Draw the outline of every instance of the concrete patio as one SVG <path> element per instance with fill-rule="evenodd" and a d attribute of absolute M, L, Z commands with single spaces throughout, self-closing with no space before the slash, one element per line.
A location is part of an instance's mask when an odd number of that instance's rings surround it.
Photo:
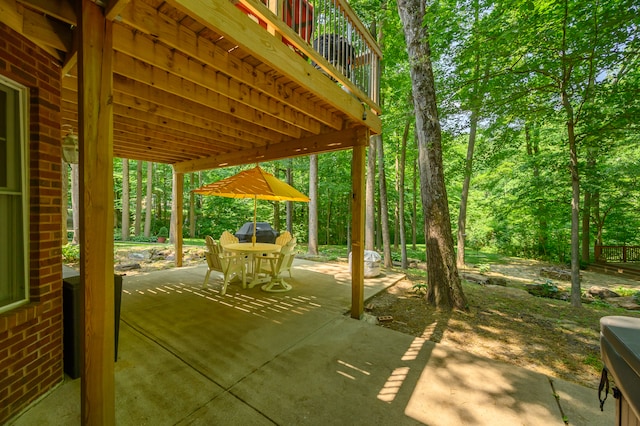
<path fill-rule="evenodd" d="M 269 295 L 257 288 L 242 290 L 238 284 L 229 285 L 226 296 L 219 296 L 220 275 L 211 280 L 208 290 L 200 289 L 206 270 L 204 266 L 175 269 L 124 278 L 118 360 L 115 366 L 116 384 L 116 417 L 118 425 L 173 425 L 178 424 L 227 425 L 346 425 L 563 425 L 565 420 L 574 425 L 608 425 L 614 422 L 614 404 L 612 396 L 600 413 L 597 391 L 503 363 L 473 356 L 462 351 L 349 318 L 351 283 L 346 265 L 295 260 L 290 292 Z M 65 378 L 65 382 L 11 423 L 17 425 L 80 425 L 80 379 Z M 400 280 L 401 274 L 389 274 L 365 281 L 365 299 Z"/>

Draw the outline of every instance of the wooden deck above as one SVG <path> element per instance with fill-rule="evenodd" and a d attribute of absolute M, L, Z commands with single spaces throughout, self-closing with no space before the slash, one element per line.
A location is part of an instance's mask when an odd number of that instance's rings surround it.
<path fill-rule="evenodd" d="M 173 164 L 177 172 L 181 173 L 230 165 L 243 164 L 342 149 L 364 144 L 363 134 L 381 132 L 378 102 L 346 79 L 292 29 L 266 6 L 254 0 L 242 0 L 243 6 L 260 16 L 260 25 L 228 0 L 122 0 L 106 2 L 105 14 L 113 23 L 113 100 L 114 156 Z M 76 46 L 78 21 L 72 0 L 0 0 L 0 20 L 42 46 L 60 60 L 63 79 L 61 125 L 64 131 L 78 129 L 78 84 L 76 66 Z M 271 10 L 281 11 L 282 4 L 272 3 Z M 324 73 L 312 65 L 312 61 L 325 67 Z M 341 85 L 326 75 L 338 76 Z M 289 45 L 300 47 L 297 54 Z"/>

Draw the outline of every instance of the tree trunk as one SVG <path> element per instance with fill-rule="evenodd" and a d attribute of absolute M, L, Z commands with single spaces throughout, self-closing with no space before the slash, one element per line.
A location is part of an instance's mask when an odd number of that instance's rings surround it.
<path fill-rule="evenodd" d="M 145 215 L 144 236 L 148 238 L 151 236 L 152 214 L 152 201 L 153 179 L 153 162 L 147 162 L 147 175 L 146 190 L 145 211 Z"/>
<path fill-rule="evenodd" d="M 365 219 L 365 237 L 364 250 L 374 250 L 375 246 L 375 240 L 376 236 L 375 231 L 375 177 L 376 155 L 376 145 L 374 136 L 371 136 L 369 146 L 367 170 L 366 182 Z"/>
<path fill-rule="evenodd" d="M 140 236 L 141 232 L 142 214 L 142 193 L 143 195 L 142 186 L 143 179 L 142 166 L 142 161 L 138 160 L 136 164 L 136 209 L 134 225 L 135 232 L 134 236 Z"/>
<path fill-rule="evenodd" d="M 130 217 L 130 210 L 129 205 L 130 201 L 129 174 L 129 163 L 128 159 L 122 159 L 122 204 L 121 237 L 122 241 L 126 241 L 129 239 Z"/>
<path fill-rule="evenodd" d="M 398 8 L 403 25 L 409 58 L 416 123 L 416 132 L 418 136 L 421 191 L 425 225 L 427 269 L 427 302 L 435 305 L 438 309 L 449 310 L 453 308 L 461 310 L 467 310 L 467 302 L 461 284 L 456 265 L 447 196 L 443 171 L 441 132 L 438 116 L 434 79 L 430 56 L 429 36 L 424 21 L 425 14 L 424 5 L 420 0 L 398 0 Z"/>
<path fill-rule="evenodd" d="M 581 307 L 581 290 L 580 275 L 579 228 L 580 224 L 579 217 L 579 213 L 580 186 L 578 168 L 578 160 L 576 143 L 574 129 L 574 118 L 573 109 L 569 100 L 566 90 L 562 90 L 562 101 L 567 117 L 567 135 L 569 143 L 570 159 L 570 168 L 572 188 L 571 215 L 571 305 L 575 307 Z"/>
<path fill-rule="evenodd" d="M 62 215 L 61 226 L 61 238 L 63 246 L 68 244 L 68 232 L 67 228 L 68 212 L 68 164 L 62 159 L 62 186 L 61 190 L 62 196 L 62 202 L 61 211 Z"/>
<path fill-rule="evenodd" d="M 318 190 L 318 155 L 310 155 L 309 176 L 309 196 L 310 200 L 309 205 L 309 231 L 308 253 L 311 255 L 318 255 L 318 196 L 317 192 Z"/>
<path fill-rule="evenodd" d="M 286 201 L 286 228 L 289 233 L 293 234 L 293 201 Z M 292 160 L 290 158 L 288 166 L 286 170 L 286 180 L 289 185 L 293 186 L 292 164 Z"/>
<path fill-rule="evenodd" d="M 412 189 L 412 249 L 417 251 L 417 224 L 418 220 L 417 213 L 417 192 L 418 194 L 417 185 L 418 176 L 417 165 L 417 159 L 414 159 L 413 164 Z M 415 136 L 416 141 L 418 136 Z"/>
<path fill-rule="evenodd" d="M 591 193 L 588 191 L 584 191 L 584 199 L 582 217 L 582 237 L 581 258 L 584 263 L 590 263 L 590 219 L 591 197 Z"/>
<path fill-rule="evenodd" d="M 189 191 L 189 234 L 190 238 L 195 238 L 196 232 L 196 217 L 195 194 L 193 191 Z M 190 175 L 190 189 L 196 189 L 199 185 L 195 182 L 196 174 L 192 172 Z"/>
<path fill-rule="evenodd" d="M 478 118 L 477 108 L 473 107 L 471 112 L 470 123 L 470 130 L 466 157 L 463 183 L 459 210 L 457 236 L 457 252 L 456 263 L 458 268 L 463 268 L 465 265 L 464 255 L 465 251 L 466 229 L 466 219 L 469 189 L 472 172 L 473 155 L 475 143 Z"/>
<path fill-rule="evenodd" d="M 586 263 L 590 263 L 590 229 L 591 217 L 592 195 L 591 190 L 585 190 L 584 195 L 584 203 L 582 215 L 582 261 Z M 590 146 L 587 150 L 587 162 L 585 172 L 587 183 L 594 178 L 594 172 L 596 164 L 596 150 Z"/>
<path fill-rule="evenodd" d="M 72 244 L 79 244 L 80 238 L 80 211 L 79 188 L 79 164 L 71 164 L 71 179 L 72 201 L 72 206 L 73 226 L 74 236 L 73 234 Z"/>
<path fill-rule="evenodd" d="M 406 232 L 404 216 L 405 206 L 405 201 L 404 197 L 405 191 L 405 173 L 406 155 L 407 141 L 411 122 L 408 119 L 403 134 L 401 145 L 398 172 L 398 207 L 399 215 L 398 213 L 399 231 L 401 255 L 401 266 L 404 270 L 408 268 L 408 263 L 406 241 Z"/>
<path fill-rule="evenodd" d="M 384 163 L 384 151 L 382 135 L 381 134 L 371 137 L 376 139 L 376 146 L 378 161 L 379 188 L 380 200 L 380 217 L 381 225 L 380 229 L 382 236 L 383 255 L 384 268 L 392 268 L 391 243 L 390 244 L 389 221 L 387 191 L 386 179 Z"/>

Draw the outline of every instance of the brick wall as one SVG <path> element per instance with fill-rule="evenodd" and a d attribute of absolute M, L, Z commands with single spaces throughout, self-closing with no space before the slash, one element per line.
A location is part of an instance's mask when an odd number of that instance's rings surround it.
<path fill-rule="evenodd" d="M 32 402 L 63 380 L 62 347 L 61 203 L 61 143 L 60 114 L 61 96 L 60 65 L 58 61 L 0 22 L 0 74 L 29 88 L 30 128 L 29 142 L 30 172 L 30 303 L 0 315 L 0 424 L 13 417 Z"/>

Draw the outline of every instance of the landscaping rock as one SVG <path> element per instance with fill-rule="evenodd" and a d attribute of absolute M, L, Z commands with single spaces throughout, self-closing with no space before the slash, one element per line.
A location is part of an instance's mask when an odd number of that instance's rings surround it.
<path fill-rule="evenodd" d="M 571 271 L 569 270 L 559 268 L 555 267 L 543 267 L 540 271 L 540 275 L 548 278 L 566 281 L 571 281 Z"/>
<path fill-rule="evenodd" d="M 484 286 L 490 283 L 490 278 L 486 276 L 477 274 L 469 273 L 463 273 L 462 275 L 462 279 L 479 284 Z"/>
<path fill-rule="evenodd" d="M 587 294 L 595 298 L 604 299 L 616 297 L 620 297 L 619 294 L 607 288 L 595 286 L 591 286 L 587 291 Z"/>
<path fill-rule="evenodd" d="M 507 281 L 505 278 L 499 277 L 489 277 L 489 284 L 497 286 L 507 287 Z"/>
<path fill-rule="evenodd" d="M 565 291 L 559 289 L 554 285 L 550 285 L 546 283 L 544 284 L 527 284 L 524 286 L 526 291 L 535 296 L 539 297 L 543 297 L 561 300 L 565 301 L 569 300 L 569 293 Z"/>
<path fill-rule="evenodd" d="M 125 271 L 130 270 L 141 269 L 141 265 L 138 263 L 132 263 L 128 264 L 120 264 L 115 266 L 114 269 L 120 271 Z"/>
<path fill-rule="evenodd" d="M 607 303 L 629 310 L 640 311 L 640 306 L 631 295 L 627 297 L 615 297 L 607 298 L 606 301 Z"/>

